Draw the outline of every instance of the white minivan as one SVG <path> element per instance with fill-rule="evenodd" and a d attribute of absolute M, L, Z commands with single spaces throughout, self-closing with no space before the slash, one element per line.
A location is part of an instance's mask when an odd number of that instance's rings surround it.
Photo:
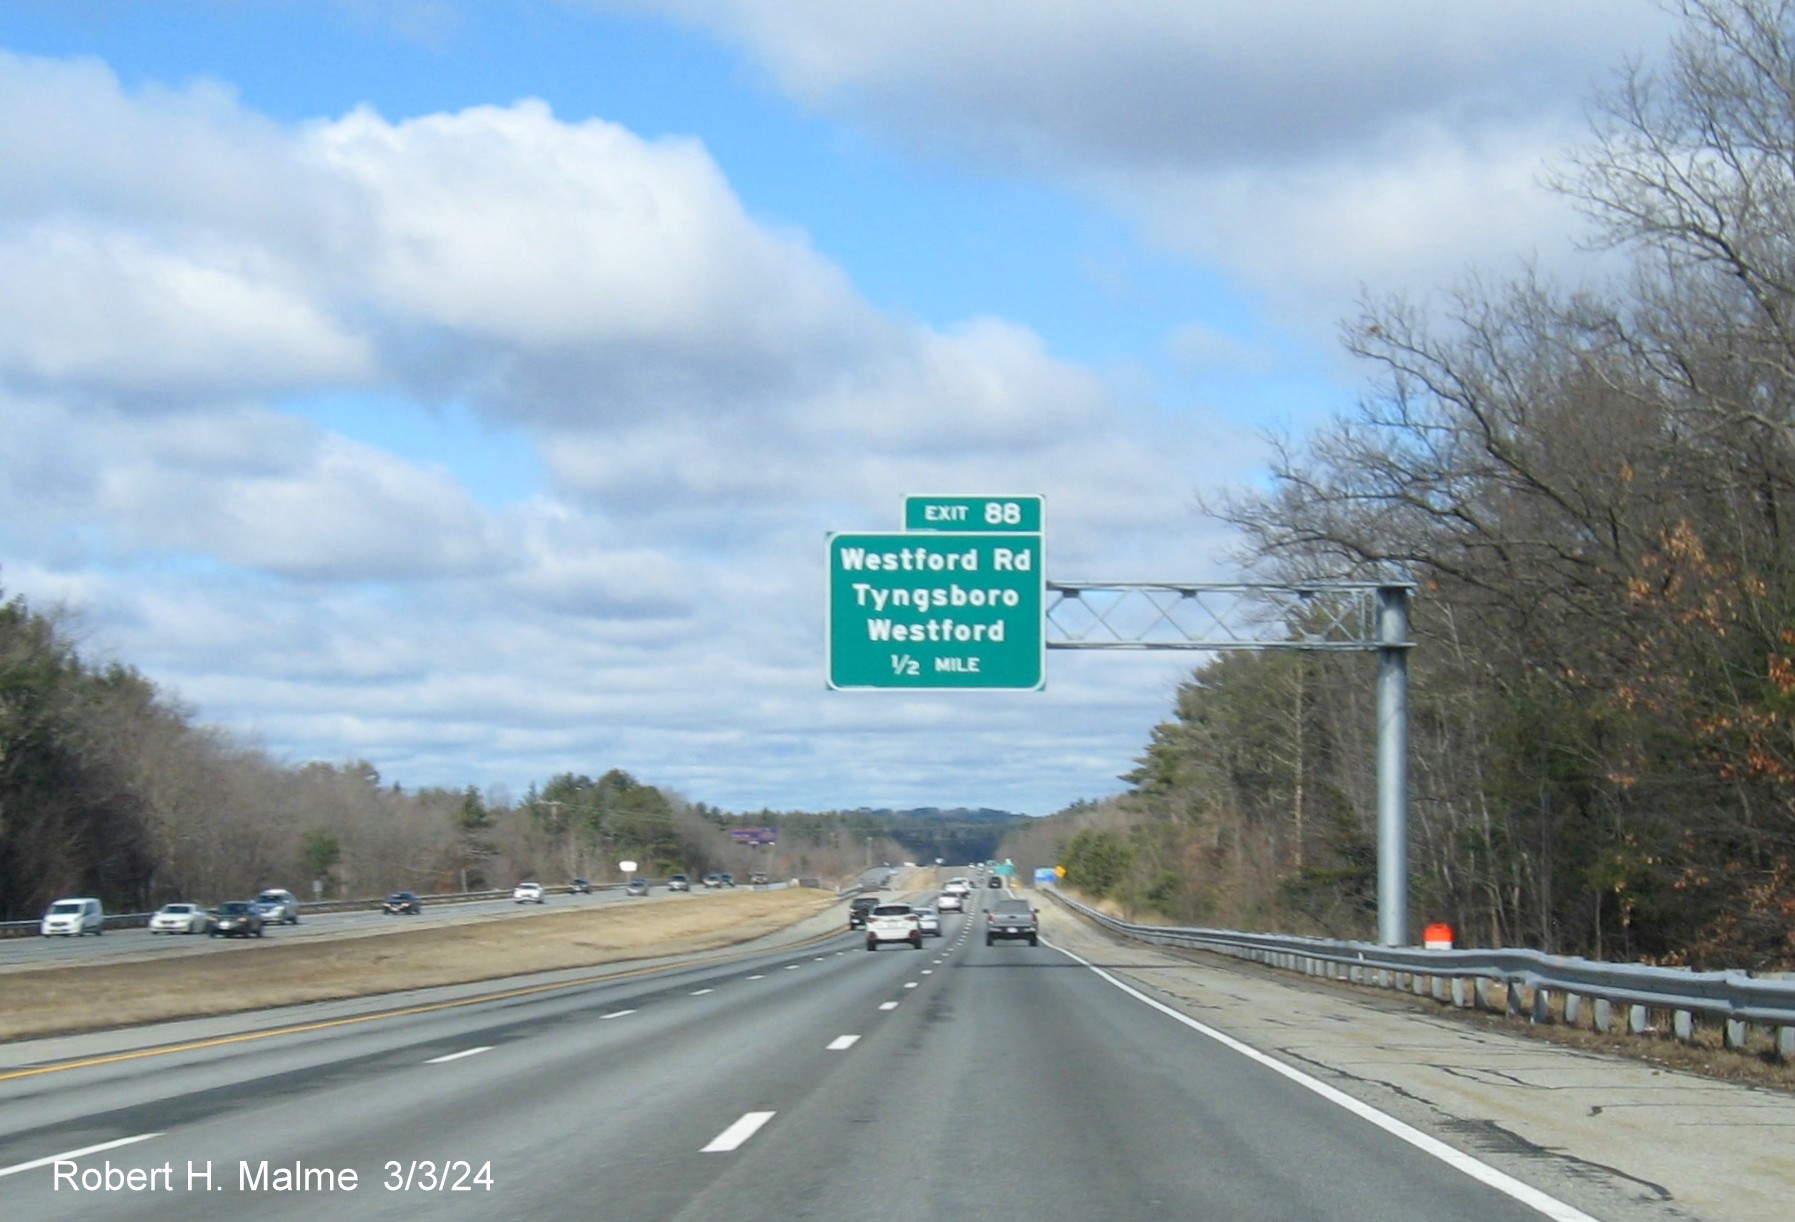
<path fill-rule="evenodd" d="M 63 935 L 103 934 L 103 913 L 100 902 L 93 897 L 60 899 L 51 904 L 40 922 L 40 932 L 42 936 Z"/>

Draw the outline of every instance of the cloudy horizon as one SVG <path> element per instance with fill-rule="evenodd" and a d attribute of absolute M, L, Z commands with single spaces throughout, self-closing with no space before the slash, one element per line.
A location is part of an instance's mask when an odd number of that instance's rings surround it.
<path fill-rule="evenodd" d="M 287 761 L 369 759 L 390 782 L 522 792 L 558 773 L 614 769 L 732 811 L 964 805 L 1043 814 L 1116 792 L 1197 656 L 1050 653 L 1044 692 L 828 692 L 823 654 L 826 533 L 897 530 L 909 494 L 1037 494 L 1045 497 L 1047 576 L 1054 581 L 1233 581 L 1229 535 L 1197 502 L 1264 479 L 1267 430 L 1300 432 L 1350 405 L 1363 389 L 1332 333 L 1362 293 L 1425 296 L 1470 270 L 1574 269 L 1577 217 L 1541 183 L 1582 132 L 1592 91 L 1629 59 L 1662 55 L 1671 17 L 1649 0 L 1372 1 L 1325 14 L 1294 4 L 1019 2 L 846 6 L 813 0 L 351 0 L 325 5 L 169 1 L 117 6 L 23 3 L 0 15 L 0 593 L 71 610 L 88 654 L 134 665 L 210 724 Z"/>

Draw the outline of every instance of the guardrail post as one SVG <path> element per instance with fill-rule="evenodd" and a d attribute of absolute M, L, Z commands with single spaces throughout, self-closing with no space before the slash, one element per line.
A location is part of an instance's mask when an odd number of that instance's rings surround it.
<path fill-rule="evenodd" d="M 1749 1041 L 1750 1033 L 1750 1024 L 1742 1020 L 1729 1018 L 1725 1020 L 1725 1046 L 1730 1050 L 1738 1051 L 1744 1048 Z"/>
<path fill-rule="evenodd" d="M 1776 1036 L 1776 1055 L 1778 1060 L 1786 1063 L 1795 1060 L 1795 1027 L 1787 1026 L 1777 1027 Z"/>
<path fill-rule="evenodd" d="M 1692 1042 L 1694 1037 L 1694 1016 L 1692 1012 L 1687 1010 L 1676 1010 L 1673 1014 L 1673 1032 L 1676 1039 L 1681 1042 L 1686 1043 Z"/>
<path fill-rule="evenodd" d="M 1596 1031 L 1606 1035 L 1610 1030 L 1612 1025 L 1612 1004 L 1605 998 L 1597 998 L 1594 1002 L 1594 1026 Z"/>
<path fill-rule="evenodd" d="M 1646 1034 L 1649 1030 L 1649 1015 L 1647 1006 L 1635 1004 L 1629 1008 L 1629 1029 L 1632 1034 L 1637 1036 Z"/>
<path fill-rule="evenodd" d="M 1566 993 L 1564 1003 L 1564 1023 L 1568 1026 L 1577 1026 L 1580 1021 L 1582 1012 L 1583 998 L 1580 994 L 1572 993 Z"/>
<path fill-rule="evenodd" d="M 1536 985 L 1528 1020 L 1535 1025 L 1548 1025 L 1552 1022 L 1551 1005 L 1551 993 L 1549 989 Z"/>

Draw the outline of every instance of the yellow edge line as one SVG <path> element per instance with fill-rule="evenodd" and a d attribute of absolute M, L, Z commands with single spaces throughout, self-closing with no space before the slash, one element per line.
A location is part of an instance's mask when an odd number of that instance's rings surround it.
<path fill-rule="evenodd" d="M 697 966 L 764 953 L 756 950 L 738 950 L 696 959 L 684 963 L 631 969 L 572 980 L 513 989 L 468 998 L 229 1036 L 120 1053 L 17 1070 L 0 1072 L 0 1083 L 69 1070 L 107 1065 L 190 1051 L 195 1051 L 400 1017 L 405 1017 L 559 990 Z M 840 929 L 808 938 L 780 950 L 801 950 L 839 935 Z"/>

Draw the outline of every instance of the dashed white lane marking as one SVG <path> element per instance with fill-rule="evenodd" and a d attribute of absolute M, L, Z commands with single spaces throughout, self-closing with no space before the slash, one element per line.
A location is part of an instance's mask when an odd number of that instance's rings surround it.
<path fill-rule="evenodd" d="M 426 1060 L 425 1064 L 442 1064 L 473 1056 L 492 1050 L 493 1046 L 478 1046 Z"/>
<path fill-rule="evenodd" d="M 693 991 L 688 995 L 693 996 L 704 996 L 712 993 L 716 990 L 709 988 L 705 988 Z"/>
<path fill-rule="evenodd" d="M 0 1169 L 0 1178 L 46 1166 L 61 1161 L 71 1161 L 88 1155 L 95 1154 L 152 1139 L 162 1135 L 158 1132 L 143 1134 L 85 1147 L 6 1167 Z"/>
<path fill-rule="evenodd" d="M 703 1148 L 700 1152 L 728 1152 L 737 1149 L 775 1115 L 773 1111 L 747 1112 Z"/>
<path fill-rule="evenodd" d="M 793 963 L 795 964 L 786 964 L 784 970 L 795 970 L 801 965 Z"/>
<path fill-rule="evenodd" d="M 893 1001 L 883 1003 L 878 1007 L 882 1011 L 886 1011 L 895 1010 L 900 1003 Z"/>
<path fill-rule="evenodd" d="M 920 973 L 922 975 L 928 975 L 932 974 L 932 969 L 922 969 Z"/>
<path fill-rule="evenodd" d="M 906 982 L 903 987 L 907 989 L 912 989 L 918 987 L 918 982 L 913 981 L 911 982 Z"/>
<path fill-rule="evenodd" d="M 840 1035 L 827 1046 L 826 1050 L 833 1051 L 841 1051 L 849 1048 L 861 1038 L 858 1034 Z"/>
<path fill-rule="evenodd" d="M 601 1021 L 619 1018 L 636 1013 L 636 1009 L 627 1009 L 600 1015 Z"/>

